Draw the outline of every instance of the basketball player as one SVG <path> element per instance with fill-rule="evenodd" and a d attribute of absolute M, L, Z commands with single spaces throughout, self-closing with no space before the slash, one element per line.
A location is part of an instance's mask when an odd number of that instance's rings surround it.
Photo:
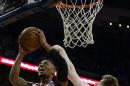
<path fill-rule="evenodd" d="M 11 69 L 10 73 L 9 78 L 10 81 L 13 86 L 67 86 L 68 82 L 68 69 L 66 61 L 62 58 L 60 54 L 55 50 L 47 43 L 44 35 L 43 32 L 40 32 L 39 35 L 40 35 L 42 47 L 48 52 L 50 56 L 49 55 L 50 61 L 49 60 L 45 60 L 40 63 L 38 69 L 38 74 L 40 78 L 40 83 L 36 83 L 30 82 L 25 80 L 19 76 L 20 70 L 20 66 L 24 56 L 25 55 L 32 52 L 29 51 L 25 51 L 20 45 L 19 43 L 19 53 L 14 64 Z M 57 76 L 56 80 L 52 81 L 51 81 L 53 77 L 55 70 L 55 66 L 58 68 L 56 68 L 57 72 Z M 52 62 L 56 65 L 54 66 L 52 63 Z"/>
<path fill-rule="evenodd" d="M 101 80 L 99 81 L 101 82 L 96 83 L 96 85 L 94 86 L 119 86 L 117 78 L 111 75 L 103 75 Z"/>
<path fill-rule="evenodd" d="M 53 46 L 53 48 L 57 50 L 60 54 L 66 61 L 68 66 L 68 74 L 71 81 L 74 85 L 75 86 L 90 86 L 87 84 L 82 82 L 79 77 L 78 74 L 77 74 L 73 64 L 72 63 L 68 57 L 65 51 L 61 46 L 57 45 Z M 99 81 L 101 82 L 96 83 L 96 85 L 94 86 L 119 86 L 118 83 L 118 82 L 117 78 L 111 75 L 105 75 L 101 77 L 103 78 Z"/>

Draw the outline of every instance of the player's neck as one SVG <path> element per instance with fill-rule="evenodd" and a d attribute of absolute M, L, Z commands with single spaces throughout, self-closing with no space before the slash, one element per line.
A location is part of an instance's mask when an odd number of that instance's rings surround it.
<path fill-rule="evenodd" d="M 42 79 L 40 81 L 40 86 L 46 86 L 48 83 L 46 80 Z"/>

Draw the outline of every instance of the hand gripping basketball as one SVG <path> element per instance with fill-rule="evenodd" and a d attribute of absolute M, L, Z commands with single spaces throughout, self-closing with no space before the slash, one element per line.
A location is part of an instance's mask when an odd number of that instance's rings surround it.
<path fill-rule="evenodd" d="M 42 46 L 45 47 L 45 46 L 47 42 L 46 43 L 46 38 L 43 31 L 37 28 L 38 29 L 35 29 L 38 33 L 40 41 Z"/>
<path fill-rule="evenodd" d="M 41 46 L 41 42 L 42 44 L 42 45 L 46 43 L 46 41 L 43 31 L 41 31 L 41 30 L 34 27 L 29 27 L 25 29 L 24 29 L 19 37 L 19 43 L 25 51 L 33 51 L 37 49 Z"/>
<path fill-rule="evenodd" d="M 31 51 L 25 51 L 21 45 L 19 43 L 19 55 L 21 56 L 28 55 L 26 54 L 31 53 Z"/>

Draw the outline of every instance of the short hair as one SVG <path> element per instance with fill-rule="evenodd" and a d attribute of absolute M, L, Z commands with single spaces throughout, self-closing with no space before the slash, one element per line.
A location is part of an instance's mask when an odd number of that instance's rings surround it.
<path fill-rule="evenodd" d="M 46 61 L 50 63 L 51 64 L 52 64 L 54 71 L 56 69 L 54 63 L 51 61 L 47 59 L 43 60 L 39 63 Z"/>
<path fill-rule="evenodd" d="M 102 79 L 102 85 L 105 86 L 119 86 L 117 78 L 111 75 L 103 75 L 101 81 Z"/>

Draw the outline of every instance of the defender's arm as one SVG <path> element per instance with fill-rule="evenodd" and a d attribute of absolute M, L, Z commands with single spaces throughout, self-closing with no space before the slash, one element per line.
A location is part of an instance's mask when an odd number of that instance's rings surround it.
<path fill-rule="evenodd" d="M 58 52 L 59 50 L 60 55 L 66 60 L 68 67 L 68 74 L 71 81 L 74 85 L 75 86 L 90 86 L 87 84 L 82 82 L 79 76 L 76 71 L 74 66 L 70 60 L 64 49 L 60 46 L 59 45 L 56 45 L 52 47 L 57 50 Z"/>

